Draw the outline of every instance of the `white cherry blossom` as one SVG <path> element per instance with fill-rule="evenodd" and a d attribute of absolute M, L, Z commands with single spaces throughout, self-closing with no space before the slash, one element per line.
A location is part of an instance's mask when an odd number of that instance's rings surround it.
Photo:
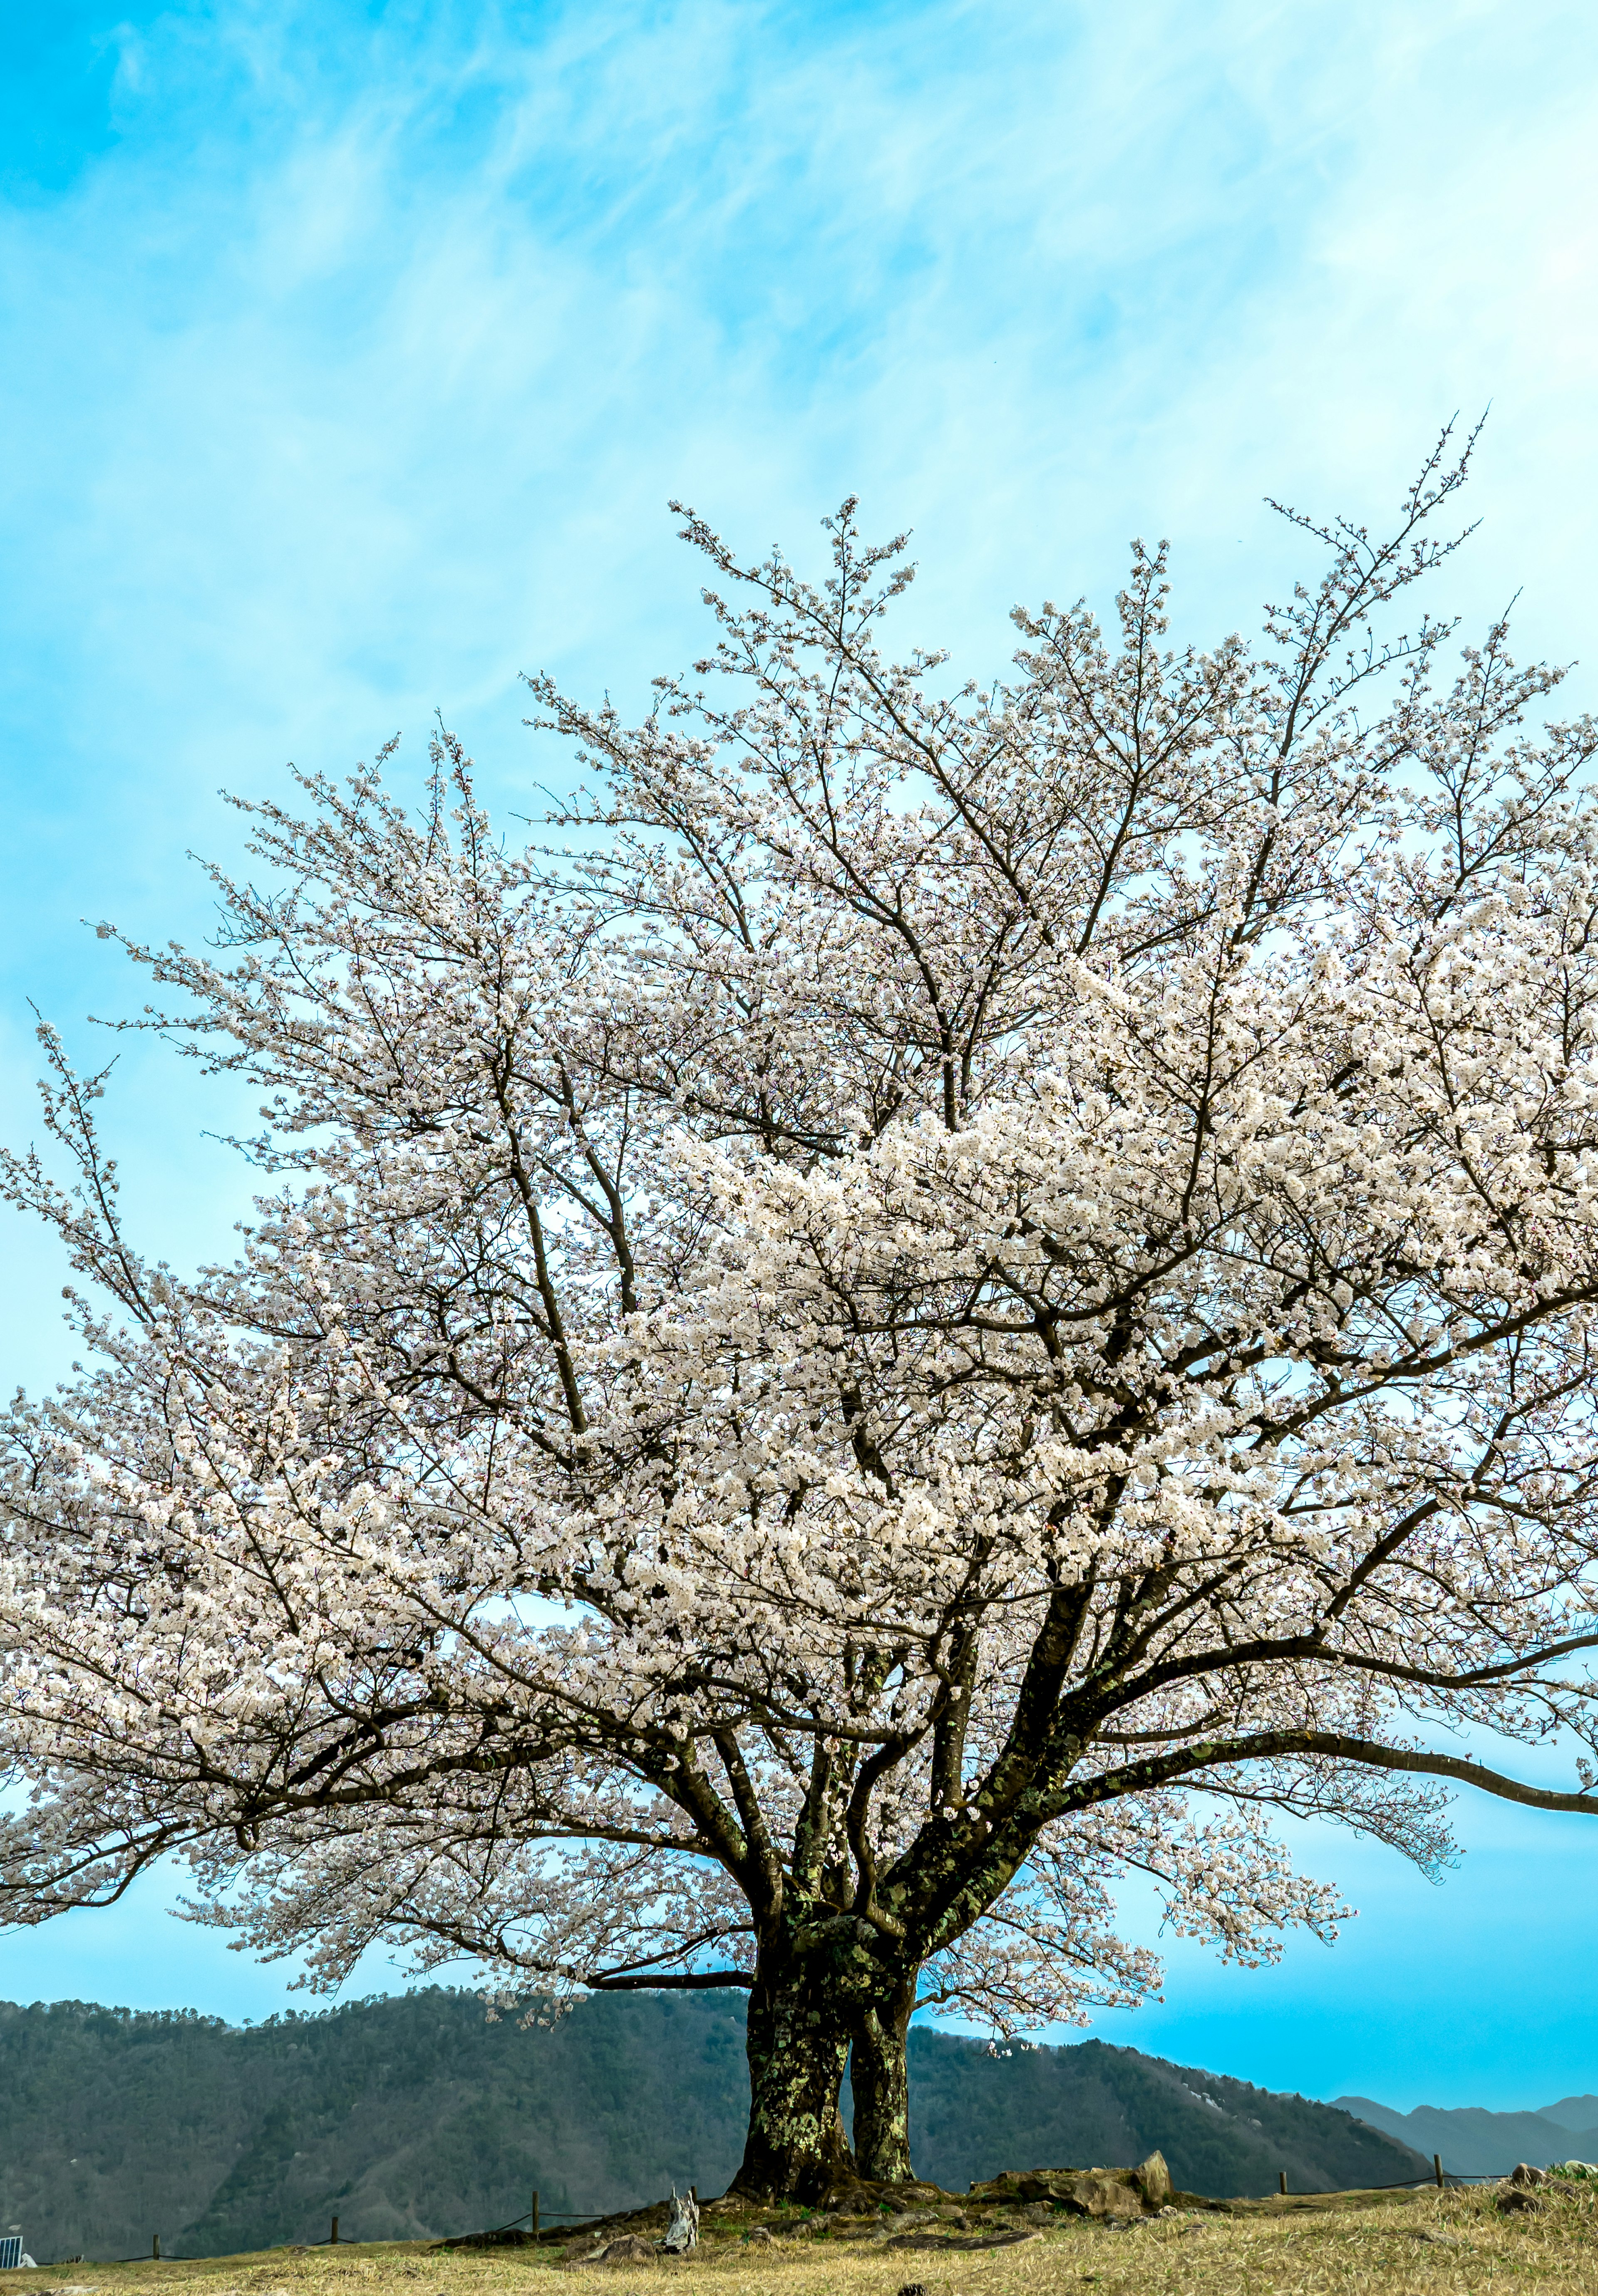
<path fill-rule="evenodd" d="M 1465 473 L 1439 445 L 1389 540 L 1298 521 L 1331 556 L 1250 646 L 1169 647 L 1163 554 L 1137 550 L 1113 639 L 1080 607 L 1024 613 L 1010 681 L 952 688 L 939 657 L 882 655 L 881 619 L 908 578 L 900 545 L 865 549 L 846 505 L 819 589 L 778 558 L 748 568 L 690 516 L 714 572 L 715 650 L 635 728 L 536 684 L 540 721 L 579 745 L 586 790 L 524 851 L 494 836 L 458 742 L 441 735 L 421 818 L 390 788 L 391 753 L 347 783 L 302 777 L 302 809 L 249 805 L 258 878 L 215 880 L 226 931 L 210 953 L 132 947 L 172 1006 L 154 1018 L 193 1059 L 260 1088 L 256 1158 L 274 1177 L 234 1263 L 187 1276 L 146 1264 L 125 1234 L 96 1103 L 46 1029 L 48 1154 L 8 1160 L 8 1191 L 66 1239 L 91 1371 L 8 1418 L 0 1607 L 7 1758 L 29 1800 L 3 1829 L 10 1917 L 111 1900 L 156 1858 L 188 1860 L 199 1914 L 334 1982 L 379 1939 L 430 1967 L 476 1956 L 491 1990 L 555 2007 L 588 1988 L 730 1985 L 750 1992 L 750 2187 L 813 2194 L 845 2162 L 836 2097 L 851 2050 L 860 2167 L 909 2173 L 904 2035 L 916 2003 L 955 2005 L 1007 2035 L 1144 1996 L 1159 1965 L 1115 1933 L 1117 1878 L 1151 1875 L 1174 1927 L 1254 1963 L 1294 1923 L 1335 1934 L 1338 1891 L 1295 1874 L 1273 1825 L 1282 1814 L 1337 1819 L 1437 1868 L 1450 1782 L 1565 1811 L 1598 1808 L 1585 1754 L 1567 1791 L 1525 1784 L 1516 1750 L 1549 1736 L 1592 1749 L 1598 1464 L 1591 1359 L 1598 1291 L 1593 726 L 1526 727 L 1555 677 L 1515 668 L 1500 627 L 1439 685 L 1440 627 L 1385 639 L 1381 618 L 1450 548 L 1431 529 Z M 1463 1729 L 1496 1734 L 1500 1759 L 1466 1759 Z"/>

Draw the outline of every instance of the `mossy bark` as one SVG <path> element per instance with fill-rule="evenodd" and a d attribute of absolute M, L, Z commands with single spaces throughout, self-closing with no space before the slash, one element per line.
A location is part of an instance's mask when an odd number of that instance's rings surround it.
<path fill-rule="evenodd" d="M 914 1975 L 884 1962 L 880 1938 L 851 1915 L 825 1914 L 764 1940 L 748 2010 L 747 2045 L 750 2082 L 750 2112 L 744 2159 L 734 2185 L 748 2193 L 814 2202 L 841 2179 L 906 2180 L 911 2176 L 906 2042 L 914 1994 Z M 852 2049 L 856 2144 L 851 2147 L 840 2112 L 840 2092 Z"/>
<path fill-rule="evenodd" d="M 866 2003 L 854 2029 L 850 2073 L 854 2101 L 854 2149 L 858 2173 L 865 2178 L 891 2182 L 906 2181 L 912 2177 L 909 2134 L 906 2041 L 915 1988 L 911 1979 L 892 1994 Z"/>
<path fill-rule="evenodd" d="M 824 1958 L 796 1964 L 785 1956 L 780 1967 L 759 1976 L 750 1996 L 746 2035 L 751 2093 L 746 2150 L 733 2188 L 752 2194 L 810 2201 L 818 2199 L 834 2181 L 853 2172 L 853 2158 L 838 2103 L 851 2038 L 845 2004 Z"/>

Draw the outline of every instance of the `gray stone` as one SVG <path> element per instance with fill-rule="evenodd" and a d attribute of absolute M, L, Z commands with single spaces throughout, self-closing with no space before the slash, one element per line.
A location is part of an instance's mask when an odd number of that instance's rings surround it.
<path fill-rule="evenodd" d="M 663 2243 L 667 2253 L 681 2256 L 698 2245 L 699 2210 L 692 2194 L 679 2197 L 674 2185 L 671 2197 L 671 2212 Z"/>

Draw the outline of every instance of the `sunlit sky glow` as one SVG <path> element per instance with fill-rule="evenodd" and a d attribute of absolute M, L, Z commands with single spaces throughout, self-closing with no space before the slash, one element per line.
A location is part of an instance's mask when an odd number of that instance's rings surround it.
<path fill-rule="evenodd" d="M 108 917 L 152 939 L 204 932 L 209 898 L 186 851 L 236 857 L 239 828 L 215 792 L 279 791 L 284 760 L 340 771 L 400 728 L 414 771 L 435 709 L 465 738 L 496 808 L 526 813 L 562 762 L 522 729 L 524 668 L 633 708 L 699 644 L 698 581 L 664 505 L 684 496 L 747 547 L 812 551 L 820 516 L 852 491 L 873 532 L 912 527 L 922 572 L 902 624 L 979 676 L 1003 665 L 1012 602 L 1112 594 L 1131 535 L 1170 536 L 1184 634 L 1246 628 L 1300 562 L 1263 496 L 1380 521 L 1442 421 L 1492 405 L 1471 510 L 1483 523 L 1438 601 L 1477 627 L 1517 592 L 1520 652 L 1593 658 L 1598 75 L 1590 12 L 1566 0 L 1395 0 L 824 4 L 352 5 L 350 0 L 121 7 L 53 0 L 0 18 L 0 191 L 6 814 L 0 937 L 0 1092 L 12 1139 L 31 1128 L 31 998 L 89 1062 L 104 1056 L 84 1017 L 136 1012 L 143 988 L 79 920 Z M 1263 1976 L 1175 1951 L 1166 2008 L 1102 2021 L 1102 2036 L 1306 2094 L 1510 2106 L 1598 2087 L 1598 1846 L 1581 1821 L 1462 1807 L 1463 1866 L 1438 1890 L 1346 1836 L 1307 1838 L 1306 1862 L 1345 1879 L 1363 1914 L 1334 1952 L 1304 1945 Z M 122 1908 L 0 1942 L 0 1994 L 267 2013 L 286 1981 L 168 1919 L 153 1886 Z M 106 1111 L 139 1233 L 180 1262 L 223 1250 L 250 1178 L 212 1138 L 235 1114 L 157 1045 L 127 1037 Z M 3 1373 L 36 1388 L 65 1370 L 53 1256 L 11 1219 L 0 1226 Z"/>

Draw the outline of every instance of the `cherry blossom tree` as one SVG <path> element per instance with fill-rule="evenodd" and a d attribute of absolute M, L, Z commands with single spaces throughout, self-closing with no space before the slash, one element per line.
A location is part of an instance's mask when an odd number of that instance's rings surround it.
<path fill-rule="evenodd" d="M 735 1986 L 749 1994 L 748 2189 L 815 2195 L 841 2174 L 909 2175 L 905 2033 L 918 2004 L 944 2004 L 1008 2034 L 1143 1997 L 1158 1965 L 1116 1933 L 1117 1881 L 1151 1875 L 1173 1927 L 1258 1961 L 1292 1923 L 1333 1934 L 1337 1893 L 1295 1874 L 1275 1830 L 1282 1815 L 1335 1819 L 1436 1868 L 1450 1782 L 1554 1810 L 1592 1810 L 1598 1485 L 1591 1352 L 1598 1294 L 1593 725 L 1525 728 L 1556 676 L 1515 668 L 1500 626 L 1438 683 L 1446 626 L 1382 619 L 1455 545 L 1433 529 L 1467 470 L 1444 434 L 1388 538 L 1290 515 L 1326 560 L 1249 645 L 1169 644 L 1164 554 L 1136 550 L 1112 638 L 1083 606 L 1021 613 L 1011 678 L 958 686 L 939 655 L 884 656 L 878 626 L 910 578 L 901 543 L 866 548 L 846 504 L 820 587 L 685 523 L 713 570 L 714 651 L 635 727 L 535 681 L 538 726 L 577 744 L 582 790 L 525 851 L 495 839 L 458 743 L 442 735 L 419 817 L 376 768 L 246 808 L 264 889 L 214 873 L 225 931 L 209 953 L 128 945 L 173 1004 L 149 1023 L 264 1095 L 251 1154 L 271 1177 L 235 1261 L 181 1278 L 128 1241 L 87 1080 L 46 1029 L 48 1152 L 8 1160 L 9 1193 L 65 1238 L 92 1369 L 7 1421 L 0 1607 L 7 1758 L 28 1803 L 1 1828 L 10 1918 L 111 1901 L 157 1858 L 187 1859 L 201 1917 L 336 1983 L 377 1939 L 555 2005 L 592 1988 Z M 1569 1791 L 1523 1783 L 1515 1751 L 1559 1733 L 1578 1767 Z M 852 2157 L 837 2108 L 846 2063 L 856 2101 Z"/>

